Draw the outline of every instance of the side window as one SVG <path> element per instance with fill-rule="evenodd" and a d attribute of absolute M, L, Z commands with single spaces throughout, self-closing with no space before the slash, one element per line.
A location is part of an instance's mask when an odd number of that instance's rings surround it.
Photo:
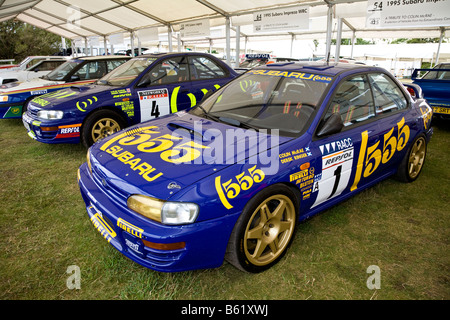
<path fill-rule="evenodd" d="M 107 72 L 110 72 L 125 62 L 127 61 L 125 60 L 108 60 L 106 61 L 107 65 Z"/>
<path fill-rule="evenodd" d="M 327 119 L 333 113 L 337 113 L 341 116 L 344 126 L 349 126 L 371 118 L 375 116 L 372 94 L 370 88 L 366 75 L 358 75 L 347 80 L 340 84 L 336 91 L 336 93 L 324 119 Z"/>
<path fill-rule="evenodd" d="M 80 80 L 97 79 L 102 77 L 107 73 L 105 61 L 91 61 L 87 63 L 80 69 L 74 74 L 74 76 L 78 76 Z"/>
<path fill-rule="evenodd" d="M 191 80 L 198 80 L 218 78 L 225 77 L 226 73 L 222 68 L 209 58 L 201 56 L 193 56 L 195 57 L 190 57 L 190 61 L 189 65 L 191 77 Z"/>
<path fill-rule="evenodd" d="M 370 79 L 373 91 L 375 105 L 377 114 L 383 114 L 407 108 L 407 101 L 404 95 L 401 90 L 396 83 L 385 74 L 369 74 L 369 79 Z"/>
<path fill-rule="evenodd" d="M 181 57 L 169 58 L 157 64 L 145 75 L 141 81 L 141 83 L 151 84 L 152 85 L 167 84 L 186 81 L 189 79 L 186 59 L 186 55 Z"/>

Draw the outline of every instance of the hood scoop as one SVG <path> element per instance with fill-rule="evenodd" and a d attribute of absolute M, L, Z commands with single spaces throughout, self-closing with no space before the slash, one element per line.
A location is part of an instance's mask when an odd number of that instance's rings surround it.
<path fill-rule="evenodd" d="M 208 126 L 206 126 L 208 124 L 210 124 L 210 121 L 205 121 L 201 120 L 196 122 L 180 121 L 172 121 L 167 124 L 167 128 L 174 131 L 181 136 L 185 137 L 190 138 L 200 139 L 205 142 L 209 142 L 213 140 L 215 136 L 211 135 L 212 136 L 205 135 Z M 201 125 L 206 124 L 205 127 Z"/>

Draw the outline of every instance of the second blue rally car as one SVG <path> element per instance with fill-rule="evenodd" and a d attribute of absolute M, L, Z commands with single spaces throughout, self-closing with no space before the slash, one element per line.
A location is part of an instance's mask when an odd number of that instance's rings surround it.
<path fill-rule="evenodd" d="M 416 181 L 423 167 L 428 143 L 432 134 L 431 122 L 432 110 L 425 100 L 412 98 L 403 85 L 384 69 L 350 64 L 291 63 L 258 67 L 231 81 L 192 109 L 131 127 L 99 141 L 88 150 L 87 163 L 82 164 L 78 172 L 78 182 L 90 220 L 107 242 L 127 257 L 149 268 L 161 271 L 179 271 L 220 266 L 225 258 L 240 269 L 251 272 L 263 271 L 279 261 L 292 241 L 297 223 L 393 175 L 406 182 Z"/>
<path fill-rule="evenodd" d="M 88 147 L 98 140 L 131 125 L 166 115 L 195 106 L 208 92 L 219 88 L 237 75 L 234 70 L 212 55 L 200 53 L 169 53 L 159 54 L 141 55 L 125 63 L 90 86 L 74 86 L 48 94 L 40 96 L 29 103 L 27 111 L 22 118 L 30 136 L 40 142 L 49 143 L 79 143 L 80 139 Z"/>

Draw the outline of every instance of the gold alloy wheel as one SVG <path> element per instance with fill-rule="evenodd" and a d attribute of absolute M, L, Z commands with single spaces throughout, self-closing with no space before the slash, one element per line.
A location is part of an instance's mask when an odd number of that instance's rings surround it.
<path fill-rule="evenodd" d="M 283 252 L 286 248 L 293 234 L 295 227 L 295 207 L 290 198 L 282 194 L 278 194 L 265 199 L 257 208 L 253 213 L 247 225 L 244 236 L 244 251 L 246 256 L 250 263 L 257 266 L 264 266 L 276 260 Z"/>
<path fill-rule="evenodd" d="M 408 170 L 409 176 L 413 179 L 417 177 L 420 172 L 423 165 L 425 159 L 426 149 L 426 143 L 425 138 L 421 137 L 415 141 L 412 147 L 409 158 L 408 165 Z"/>
<path fill-rule="evenodd" d="M 115 120 L 111 118 L 102 118 L 95 123 L 92 128 L 91 133 L 92 138 L 93 142 L 95 142 L 112 134 L 121 130 L 119 123 Z"/>

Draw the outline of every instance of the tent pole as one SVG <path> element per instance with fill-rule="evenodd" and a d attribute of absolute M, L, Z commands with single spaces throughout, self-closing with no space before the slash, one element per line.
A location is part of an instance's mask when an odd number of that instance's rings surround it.
<path fill-rule="evenodd" d="M 331 46 L 331 42 L 332 22 L 332 10 L 333 4 L 329 3 L 328 4 L 327 19 L 327 23 L 326 42 L 326 49 L 325 58 L 328 62 L 329 60 L 329 58 Z"/>
<path fill-rule="evenodd" d="M 230 40 L 230 17 L 228 16 L 226 16 L 225 25 L 226 23 L 226 63 L 230 66 L 231 66 L 230 57 L 231 53 Z"/>
<path fill-rule="evenodd" d="M 337 28 L 336 45 L 335 58 L 335 62 L 339 62 L 340 54 L 340 49 L 342 33 L 342 18 L 338 18 L 337 21 Z"/>
<path fill-rule="evenodd" d="M 443 27 L 440 28 L 441 31 L 439 43 L 436 56 L 436 61 L 435 65 L 436 65 L 440 62 L 439 61 L 440 50 L 442 42 L 445 32 L 445 28 Z"/>
<path fill-rule="evenodd" d="M 239 66 L 240 58 L 240 26 L 236 26 L 236 54 L 235 63 L 235 67 L 237 67 Z"/>
<path fill-rule="evenodd" d="M 168 25 L 168 40 L 169 52 L 172 52 L 173 48 L 172 47 L 172 30 L 171 25 Z"/>

